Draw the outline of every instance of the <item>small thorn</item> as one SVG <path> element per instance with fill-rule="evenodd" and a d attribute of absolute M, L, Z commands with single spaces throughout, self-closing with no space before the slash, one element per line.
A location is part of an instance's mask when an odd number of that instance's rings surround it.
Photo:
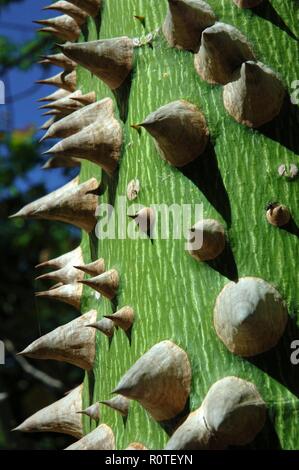
<path fill-rule="evenodd" d="M 141 125 L 139 124 L 132 124 L 130 127 L 134 129 L 138 132 L 139 135 L 141 135 L 141 130 L 142 132 Z"/>
<path fill-rule="evenodd" d="M 9 219 L 17 218 L 20 217 L 19 212 L 16 213 L 8 216 Z"/>
<path fill-rule="evenodd" d="M 22 430 L 18 428 L 20 428 L 20 426 L 18 426 L 12 429 L 11 430 L 10 432 L 20 431 Z"/>
<path fill-rule="evenodd" d="M 47 275 L 49 274 L 44 274 L 39 276 L 38 276 L 34 278 L 34 281 L 39 281 L 45 279 L 47 279 Z"/>
<path fill-rule="evenodd" d="M 41 263 L 40 263 L 34 266 L 35 269 L 38 269 L 47 265 L 48 261 L 46 261 Z"/>
<path fill-rule="evenodd" d="M 86 415 L 87 416 L 96 421 L 99 421 L 100 419 L 100 413 L 99 406 L 99 402 L 96 402 L 96 403 L 83 410 L 77 411 L 77 413 Z"/>
<path fill-rule="evenodd" d="M 55 111 L 54 110 L 50 110 L 44 113 L 42 113 L 42 116 L 50 116 L 55 115 Z"/>
<path fill-rule="evenodd" d="M 113 321 L 114 325 L 121 328 L 122 329 L 126 332 L 128 332 L 132 328 L 134 321 L 134 312 L 132 308 L 128 306 L 122 308 L 113 314 L 109 315 L 106 315 L 103 317 Z"/>
<path fill-rule="evenodd" d="M 63 51 L 64 50 L 64 46 L 60 44 L 56 43 L 55 44 L 55 48 L 56 46 L 59 50 Z"/>
<path fill-rule="evenodd" d="M 145 16 L 134 15 L 134 18 L 140 22 L 144 28 L 146 27 L 145 20 Z"/>
<path fill-rule="evenodd" d="M 105 264 L 104 259 L 101 258 L 93 262 L 83 265 L 79 265 L 73 266 L 74 268 L 84 272 L 93 276 L 98 275 L 99 275 L 105 272 Z"/>
<path fill-rule="evenodd" d="M 87 280 L 79 281 L 81 283 L 90 287 L 94 289 L 102 295 L 107 298 L 111 300 L 115 297 L 119 287 L 119 273 L 114 269 L 105 272 L 97 276 L 91 278 Z"/>
<path fill-rule="evenodd" d="M 44 104 L 46 105 L 39 106 L 38 109 L 39 110 L 47 109 L 51 108 L 52 105 L 48 104 Z"/>
<path fill-rule="evenodd" d="M 35 297 L 41 297 L 46 295 L 46 292 L 42 292 L 44 291 L 40 292 L 35 292 Z"/>
<path fill-rule="evenodd" d="M 130 400 L 120 395 L 118 395 L 108 400 L 100 401 L 100 403 L 105 405 L 111 408 L 120 413 L 123 417 L 127 417 L 129 412 Z"/>
<path fill-rule="evenodd" d="M 113 338 L 112 337 L 114 334 L 114 325 L 112 321 L 108 319 L 104 318 L 96 322 L 84 326 L 89 327 L 96 329 L 104 334 L 109 338 Z"/>

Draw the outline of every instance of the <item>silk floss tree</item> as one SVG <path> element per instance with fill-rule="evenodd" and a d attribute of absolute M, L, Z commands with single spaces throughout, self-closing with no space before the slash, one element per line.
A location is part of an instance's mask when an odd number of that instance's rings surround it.
<path fill-rule="evenodd" d="M 61 188 L 21 209 L 15 216 L 58 220 L 82 228 L 82 240 L 78 249 L 43 264 L 53 270 L 41 276 L 57 284 L 36 295 L 71 304 L 78 310 L 77 318 L 27 345 L 21 354 L 34 358 L 66 361 L 86 371 L 83 383 L 58 401 L 39 411 L 17 427 L 18 431 L 33 432 L 51 431 L 69 434 L 78 440 L 69 449 L 220 449 L 238 447 L 298 449 L 297 417 L 299 404 L 296 371 L 290 360 L 292 340 L 297 336 L 298 294 L 294 281 L 298 275 L 294 261 L 298 233 L 296 183 L 285 178 L 276 169 L 295 163 L 298 152 L 298 108 L 290 99 L 292 84 L 299 76 L 299 67 L 291 58 L 297 54 L 296 4 L 274 0 L 270 4 L 262 1 L 140 0 L 57 1 L 45 9 L 58 11 L 59 15 L 38 21 L 43 31 L 57 36 L 57 51 L 41 61 L 62 67 L 63 72 L 40 82 L 52 85 L 58 89 L 40 101 L 51 116 L 45 123 L 43 140 L 60 139 L 49 146 L 47 167 L 80 166 L 80 176 Z M 186 251 L 185 240 L 147 236 L 157 221 L 154 204 L 203 205 L 203 220 L 193 220 L 188 228 L 191 236 L 202 235 L 202 245 Z M 118 198 L 125 195 L 128 205 L 128 218 L 115 220 L 123 228 L 133 221 L 143 237 L 94 238 L 99 206 L 110 203 L 118 213 Z M 274 10 L 281 23 L 270 21 Z M 144 207 L 136 211 L 133 206 L 136 202 Z"/>

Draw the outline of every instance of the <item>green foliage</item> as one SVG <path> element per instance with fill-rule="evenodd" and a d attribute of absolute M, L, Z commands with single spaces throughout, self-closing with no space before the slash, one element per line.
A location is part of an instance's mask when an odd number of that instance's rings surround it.
<path fill-rule="evenodd" d="M 22 0 L 0 0 L 0 8 L 2 8 L 14 3 L 21 3 L 24 1 Z"/>
<path fill-rule="evenodd" d="M 16 53 L 16 45 L 11 42 L 7 37 L 1 36 L 0 37 L 0 62 L 1 66 L 6 66 L 8 65 L 10 61 L 10 57 Z"/>
<path fill-rule="evenodd" d="M 47 54 L 54 43 L 53 38 L 47 35 L 41 33 L 35 35 L 33 39 L 22 45 L 13 42 L 4 36 L 0 36 L 0 61 L 2 73 L 8 69 L 15 67 L 17 67 L 23 70 L 27 70 L 31 67 L 36 64 L 42 54 Z"/>
<path fill-rule="evenodd" d="M 0 316 L 1 320 L 0 339 L 11 341 L 18 352 L 41 334 L 49 331 L 73 318 L 73 310 L 62 304 L 57 306 L 50 302 L 34 300 L 34 291 L 44 290 L 49 287 L 48 283 L 32 281 L 38 275 L 34 267 L 42 260 L 57 256 L 75 247 L 78 242 L 78 234 L 65 225 L 40 221 L 28 222 L 21 220 L 8 221 L 8 216 L 26 204 L 44 195 L 46 191 L 44 184 L 31 185 L 27 175 L 36 165 L 39 147 L 36 141 L 32 141 L 32 129 L 22 136 L 17 132 L 13 133 L 11 140 L 6 141 L 6 156 L 1 157 L 1 177 L 0 181 L 1 195 L 0 217 L 1 223 L 0 251 L 1 255 L 0 272 L 1 279 L 0 290 Z M 38 443 L 33 437 L 9 433 L 9 429 L 26 418 L 37 409 L 47 405 L 60 397 L 63 389 L 70 388 L 81 380 L 80 371 L 63 364 L 47 364 L 33 361 L 33 365 L 59 380 L 64 387 L 60 391 L 47 387 L 23 371 L 15 360 L 14 355 L 8 354 L 5 366 L 1 366 L 0 375 L 0 392 L 7 392 L 7 397 L 0 405 L 0 419 L 3 432 L 0 442 L 0 448 L 44 448 L 63 447 L 70 441 L 60 436 L 53 437 L 42 436 Z M 20 191 L 18 182 L 20 178 L 28 182 L 29 189 L 25 194 Z"/>
<path fill-rule="evenodd" d="M 33 267 L 42 260 L 57 256 L 72 249 L 78 243 L 77 234 L 71 232 L 67 226 L 60 224 L 53 224 L 42 222 L 7 221 L 7 216 L 28 202 L 44 195 L 45 189 L 43 185 L 38 185 L 30 189 L 27 194 L 20 194 L 15 187 L 15 194 L 2 200 L 0 213 L 1 223 L 0 251 L 1 257 L 0 274 L 1 278 L 0 295 L 1 340 L 8 340 L 13 343 L 17 352 L 39 336 L 72 319 L 74 314 L 72 309 L 63 304 L 59 305 L 43 301 L 34 301 L 34 291 L 48 289 L 49 283 L 33 282 L 38 272 Z M 64 364 L 31 361 L 34 366 L 60 381 L 63 385 L 61 390 L 55 390 L 40 383 L 21 369 L 13 355 L 7 354 L 5 366 L 1 366 L 0 383 L 0 392 L 7 392 L 8 398 L 0 405 L 2 426 L 5 431 L 6 440 L 0 444 L 0 448 L 43 448 L 64 447 L 69 440 L 55 435 L 55 437 L 42 436 L 38 443 L 33 437 L 9 433 L 9 429 L 13 427 L 38 409 L 60 398 L 63 391 L 71 388 L 82 380 L 80 371 Z M 2 406 L 6 408 L 2 414 Z"/>
<path fill-rule="evenodd" d="M 32 169 L 33 165 L 39 162 L 39 146 L 35 136 L 35 130 L 32 126 L 24 130 L 16 130 L 10 133 L 4 133 L 2 143 L 0 147 L 0 152 L 2 149 L 2 157 L 0 160 L 0 189 L 14 191 L 14 182 L 17 175 L 23 175 Z"/>

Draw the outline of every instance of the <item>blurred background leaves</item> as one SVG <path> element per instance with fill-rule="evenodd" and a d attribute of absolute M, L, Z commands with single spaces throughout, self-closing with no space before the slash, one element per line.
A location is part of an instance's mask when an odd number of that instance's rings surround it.
<path fill-rule="evenodd" d="M 72 439 L 63 436 L 50 434 L 26 435 L 9 431 L 36 411 L 62 397 L 65 392 L 81 382 L 83 375 L 77 368 L 60 363 L 49 361 L 20 360 L 15 354 L 41 335 L 72 319 L 77 314 L 71 307 L 41 299 L 37 300 L 34 296 L 34 292 L 48 288 L 49 284 L 33 281 L 40 272 L 33 267 L 40 262 L 60 255 L 72 249 L 79 244 L 79 232 L 65 224 L 40 221 L 9 220 L 8 216 L 27 204 L 68 181 L 74 176 L 74 172 L 57 170 L 48 172 L 42 170 L 41 146 L 37 129 L 41 122 L 34 122 L 33 112 L 24 105 L 24 101 L 36 93 L 38 86 L 32 84 L 33 75 L 32 71 L 35 66 L 36 79 L 49 72 L 49 68 L 35 65 L 41 55 L 49 54 L 54 41 L 48 36 L 35 33 L 33 26 L 29 20 L 31 6 L 37 0 L 0 0 L 0 78 L 6 85 L 6 104 L 0 106 L 0 274 L 0 339 L 6 343 L 6 356 L 5 365 L 0 365 L 0 449 L 53 449 L 65 447 Z M 15 89 L 14 81 L 19 80 L 15 70 L 22 70 L 29 78 L 24 82 L 22 92 L 12 93 L 10 88 Z M 5 12 L 9 8 L 17 22 L 5 21 Z M 24 40 L 20 40 L 22 28 L 26 31 Z M 47 3 L 38 5 L 40 10 Z M 36 106 L 32 96 L 32 107 Z M 26 11 L 26 17 L 21 13 Z"/>

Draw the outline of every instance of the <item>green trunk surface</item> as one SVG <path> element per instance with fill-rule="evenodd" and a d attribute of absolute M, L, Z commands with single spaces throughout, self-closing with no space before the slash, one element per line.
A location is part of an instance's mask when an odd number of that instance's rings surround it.
<path fill-rule="evenodd" d="M 97 358 L 93 373 L 85 378 L 84 406 L 98 400 L 107 400 L 123 375 L 143 353 L 160 341 L 170 338 L 187 352 L 192 366 L 191 411 L 198 407 L 212 384 L 225 376 L 234 375 L 254 383 L 267 403 L 268 419 L 265 428 L 249 447 L 299 449 L 298 419 L 299 415 L 299 367 L 290 363 L 292 339 L 299 339 L 298 322 L 298 235 L 270 226 L 266 221 L 264 207 L 268 201 L 278 201 L 288 206 L 298 224 L 298 186 L 278 177 L 277 169 L 280 163 L 296 163 L 298 146 L 298 107 L 293 107 L 283 122 L 274 122 L 266 133 L 244 127 L 236 123 L 225 111 L 222 100 L 222 86 L 210 86 L 195 73 L 192 53 L 170 48 L 160 32 L 151 47 L 145 46 L 136 49 L 136 59 L 128 103 L 128 114 L 124 124 L 125 141 L 119 174 L 112 179 L 104 178 L 108 186 L 100 201 L 113 204 L 117 197 L 126 195 L 127 184 L 134 178 L 140 179 L 141 189 L 136 202 L 145 206 L 153 204 L 203 204 L 205 218 L 215 218 L 225 225 L 231 250 L 221 265 L 196 262 L 185 250 L 185 240 L 107 240 L 99 240 L 94 236 L 83 235 L 82 245 L 86 263 L 103 256 L 109 269 L 115 267 L 121 275 L 120 291 L 114 304 L 95 295 L 95 291 L 85 287 L 81 312 L 97 307 L 99 318 L 125 305 L 130 305 L 135 309 L 137 317 L 132 331 L 131 344 L 122 330 L 118 329 L 111 343 L 101 334 L 97 333 Z M 266 353 L 248 360 L 232 355 L 219 340 L 213 327 L 213 310 L 216 298 L 226 284 L 237 277 L 257 276 L 275 285 L 288 304 L 290 320 L 285 334 L 277 347 Z M 208 0 L 220 20 L 239 28 L 253 45 L 257 58 L 281 74 L 290 93 L 292 81 L 299 79 L 298 29 L 298 8 L 295 1 L 270 0 L 263 16 L 239 9 L 229 0 Z M 169 165 L 159 157 L 152 138 L 143 130 L 140 136 L 130 125 L 141 122 L 151 112 L 163 105 L 178 99 L 185 99 L 197 105 L 205 114 L 213 143 L 207 157 L 184 172 Z M 140 37 L 159 28 L 165 19 L 167 0 L 107 0 L 104 6 L 99 38 L 110 38 L 119 36 Z M 116 412 L 103 405 L 101 412 L 101 421 L 111 426 L 116 436 L 117 449 L 124 449 L 130 442 L 139 441 L 150 449 L 162 449 L 168 439 L 167 434 L 137 402 L 132 402 L 127 422 Z M 87 92 L 95 89 L 98 99 L 114 95 L 101 81 L 80 67 L 78 87 Z M 101 170 L 96 166 L 85 161 L 82 165 L 81 182 L 93 176 L 101 180 Z M 94 21 L 90 19 L 88 41 L 98 38 Z M 84 431 L 88 432 L 96 426 L 84 416 Z M 145 15 L 146 29 L 133 16 Z M 125 92 L 117 101 L 125 109 L 126 99 Z M 126 218 L 122 225 L 129 223 L 130 219 Z"/>

